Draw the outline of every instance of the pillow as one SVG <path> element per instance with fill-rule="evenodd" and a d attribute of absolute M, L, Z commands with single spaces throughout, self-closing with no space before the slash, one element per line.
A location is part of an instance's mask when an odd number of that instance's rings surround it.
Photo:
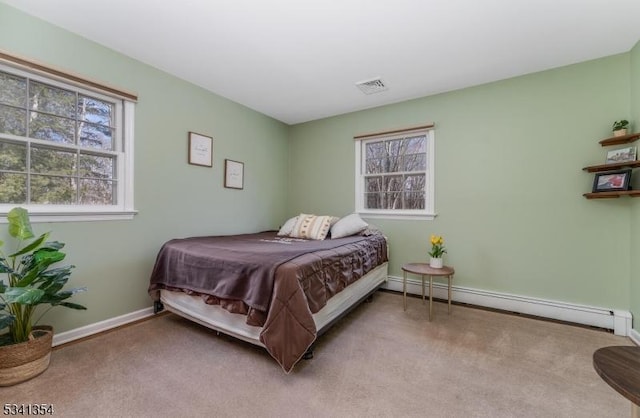
<path fill-rule="evenodd" d="M 331 238 L 334 239 L 354 235 L 363 231 L 369 226 L 358 214 L 354 213 L 344 217 L 334 224 L 331 228 Z"/>
<path fill-rule="evenodd" d="M 308 214 L 300 214 L 297 218 L 297 220 L 289 236 L 297 238 L 301 238 L 317 240 L 324 240 L 329 232 L 334 217 L 330 216 L 319 216 Z"/>
<path fill-rule="evenodd" d="M 365 236 L 369 236 L 378 234 L 380 235 L 384 235 L 380 229 L 377 226 L 370 224 L 364 230 L 360 232 L 360 235 Z"/>
<path fill-rule="evenodd" d="M 298 216 L 291 218 L 286 221 L 277 234 L 279 236 L 289 236 L 291 233 L 298 219 Z"/>

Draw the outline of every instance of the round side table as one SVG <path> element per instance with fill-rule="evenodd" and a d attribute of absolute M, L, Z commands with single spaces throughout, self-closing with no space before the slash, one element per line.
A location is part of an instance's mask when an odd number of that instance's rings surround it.
<path fill-rule="evenodd" d="M 422 299 L 425 300 L 425 276 L 429 276 L 429 321 L 431 321 L 432 315 L 433 293 L 433 277 L 448 277 L 448 313 L 450 313 L 451 305 L 451 284 L 455 270 L 450 266 L 444 266 L 441 268 L 433 268 L 427 263 L 409 263 L 402 266 L 403 274 L 403 297 L 404 309 L 406 312 L 406 291 L 407 273 L 420 275 L 422 280 Z"/>
<path fill-rule="evenodd" d="M 640 417 L 640 373 L 640 347 L 634 346 L 611 346 L 597 349 L 593 355 L 593 366 L 598 375 L 610 386 L 630 401 L 631 401 L 631 417 L 636 418 Z"/>

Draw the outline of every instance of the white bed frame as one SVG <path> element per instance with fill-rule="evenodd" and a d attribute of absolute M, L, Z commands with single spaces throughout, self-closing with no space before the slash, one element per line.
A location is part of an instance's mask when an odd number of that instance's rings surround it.
<path fill-rule="evenodd" d="M 263 327 L 250 326 L 245 323 L 246 317 L 245 315 L 231 313 L 217 305 L 209 305 L 203 302 L 201 297 L 173 291 L 161 290 L 160 300 L 166 309 L 190 320 L 215 330 L 253 344 L 264 347 L 258 338 Z M 388 279 L 388 262 L 385 262 L 328 300 L 326 305 L 313 316 L 319 336 L 325 331 L 336 321 L 364 300 L 380 287 Z"/>

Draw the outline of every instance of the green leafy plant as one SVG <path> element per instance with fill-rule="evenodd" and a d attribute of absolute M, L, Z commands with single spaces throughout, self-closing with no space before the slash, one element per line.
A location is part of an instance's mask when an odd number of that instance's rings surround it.
<path fill-rule="evenodd" d="M 620 121 L 616 121 L 613 123 L 612 130 L 615 131 L 628 128 L 629 122 L 628 120 L 618 120 Z"/>
<path fill-rule="evenodd" d="M 87 288 L 77 288 L 69 290 L 62 290 L 70 276 L 73 265 L 51 268 L 53 264 L 63 260 L 67 254 L 60 251 L 65 244 L 57 241 L 47 242 L 50 232 L 31 240 L 34 236 L 27 211 L 22 208 L 14 208 L 7 214 L 9 235 L 16 239 L 16 248 L 11 254 L 5 255 L 1 248 L 4 243 L 0 240 L 0 274 L 7 274 L 8 284 L 0 278 L 0 331 L 8 327 L 10 332 L 0 335 L 0 345 L 15 344 L 28 340 L 33 327 L 46 312 L 55 306 L 63 306 L 68 308 L 84 310 L 85 306 L 65 301 L 70 297 Z M 37 305 L 51 305 L 34 321 L 33 319 Z"/>
<path fill-rule="evenodd" d="M 431 250 L 429 253 L 430 256 L 436 258 L 441 258 L 443 254 L 447 252 L 444 246 L 444 240 L 442 236 L 431 235 L 430 240 L 431 246 Z"/>

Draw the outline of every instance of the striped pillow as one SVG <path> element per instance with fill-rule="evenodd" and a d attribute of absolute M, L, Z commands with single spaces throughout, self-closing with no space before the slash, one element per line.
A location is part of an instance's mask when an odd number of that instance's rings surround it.
<path fill-rule="evenodd" d="M 289 237 L 302 238 L 316 240 L 324 240 L 328 233 L 332 224 L 335 219 L 333 216 L 319 216 L 308 214 L 300 214 L 297 221 L 292 230 Z"/>

